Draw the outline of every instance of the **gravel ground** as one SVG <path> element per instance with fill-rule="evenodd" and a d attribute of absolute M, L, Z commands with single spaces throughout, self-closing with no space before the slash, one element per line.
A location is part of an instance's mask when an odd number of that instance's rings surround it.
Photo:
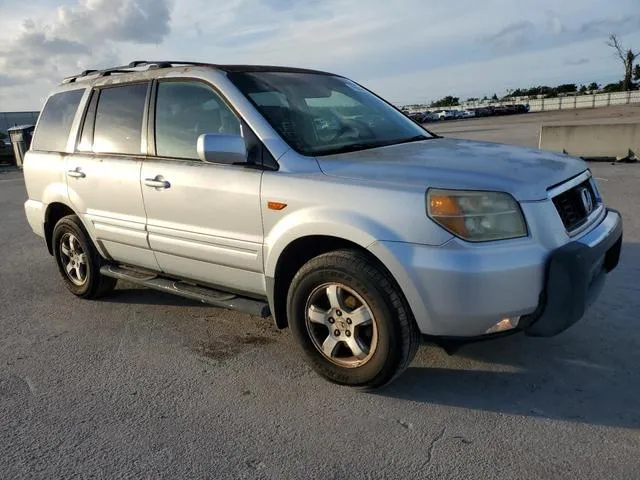
<path fill-rule="evenodd" d="M 599 301 L 578 325 L 552 339 L 534 339 L 518 336 L 467 346 L 451 357 L 435 346 L 423 346 L 409 370 L 391 386 L 371 394 L 338 387 L 321 380 L 304 364 L 288 331 L 278 331 L 269 321 L 209 307 L 129 285 L 121 285 L 112 297 L 99 301 L 78 300 L 66 291 L 42 241 L 30 232 L 21 206 L 27 196 L 19 172 L 0 173 L 0 360 L 0 477 L 10 479 L 33 478 L 377 478 L 561 478 L 565 479 L 638 478 L 640 466 L 640 341 L 638 333 L 640 294 L 640 165 L 592 164 L 606 200 L 625 216 L 625 237 L 621 266 L 611 275 Z"/>

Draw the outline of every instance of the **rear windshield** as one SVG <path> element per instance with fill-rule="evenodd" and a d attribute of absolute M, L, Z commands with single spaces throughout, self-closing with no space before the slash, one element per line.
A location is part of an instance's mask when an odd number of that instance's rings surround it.
<path fill-rule="evenodd" d="M 307 155 L 326 155 L 434 138 L 428 132 L 380 98 L 346 78 L 325 74 L 282 72 L 236 72 L 229 75 L 231 79 L 287 143 L 298 152 Z"/>
<path fill-rule="evenodd" d="M 79 105 L 85 90 L 79 89 L 56 94 L 50 97 L 41 113 L 31 146 L 32 150 L 60 152 L 65 152 L 71 128 L 74 119 Z"/>

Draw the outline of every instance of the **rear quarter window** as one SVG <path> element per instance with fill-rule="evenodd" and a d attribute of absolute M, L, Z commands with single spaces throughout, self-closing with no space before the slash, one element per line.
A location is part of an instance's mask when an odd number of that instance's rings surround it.
<path fill-rule="evenodd" d="M 65 151 L 71 128 L 74 119 L 79 105 L 85 90 L 81 89 L 59 93 L 54 95 L 49 98 L 40 116 L 37 128 L 35 132 L 31 147 L 33 150 L 61 152 Z"/>

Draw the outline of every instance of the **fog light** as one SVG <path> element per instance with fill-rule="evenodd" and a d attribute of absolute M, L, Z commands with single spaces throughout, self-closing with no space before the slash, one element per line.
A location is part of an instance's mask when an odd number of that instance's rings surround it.
<path fill-rule="evenodd" d="M 518 317 L 505 318 L 498 322 L 493 326 L 486 330 L 485 334 L 489 334 L 502 332 L 513 329 L 517 327 L 520 319 L 519 315 Z"/>

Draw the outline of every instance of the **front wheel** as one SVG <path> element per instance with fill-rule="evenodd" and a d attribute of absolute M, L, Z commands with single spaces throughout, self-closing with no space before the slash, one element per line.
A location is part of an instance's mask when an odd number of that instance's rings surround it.
<path fill-rule="evenodd" d="M 290 327 L 312 367 L 321 375 L 333 382 L 345 385 L 373 388 L 379 387 L 391 381 L 406 369 L 415 355 L 420 342 L 419 332 L 406 302 L 387 272 L 365 253 L 355 250 L 340 250 L 318 256 L 305 264 L 292 280 L 288 295 L 288 315 Z"/>
<path fill-rule="evenodd" d="M 69 215 L 59 220 L 54 229 L 52 239 L 54 254 L 58 268 L 67 288 L 75 295 L 84 298 L 98 298 L 113 290 L 117 282 L 115 279 L 104 276 L 100 272 L 100 268 L 103 264 L 102 259 L 86 233 L 80 219 L 74 215 Z"/>

